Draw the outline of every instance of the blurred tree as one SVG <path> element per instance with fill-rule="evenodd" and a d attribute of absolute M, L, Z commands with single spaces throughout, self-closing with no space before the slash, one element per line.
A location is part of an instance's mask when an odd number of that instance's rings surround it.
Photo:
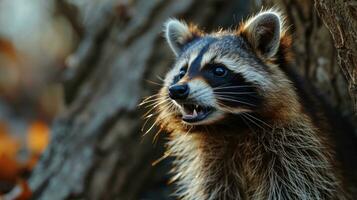
<path fill-rule="evenodd" d="M 164 161 L 152 168 L 151 163 L 163 155 L 163 146 L 160 140 L 157 145 L 152 144 L 153 136 L 149 134 L 143 138 L 141 128 L 143 124 L 142 117 L 144 111 L 139 111 L 137 106 L 144 96 L 153 94 L 158 88 L 145 80 L 158 81 L 157 75 L 163 75 L 168 69 L 173 60 L 173 56 L 164 41 L 162 35 L 163 23 L 170 17 L 182 17 L 188 20 L 192 20 L 205 27 L 210 28 L 225 25 L 237 24 L 248 9 L 243 0 L 234 2 L 217 0 L 200 1 L 188 0 L 173 1 L 161 0 L 154 1 L 140 0 L 66 1 L 57 1 L 58 11 L 68 17 L 80 39 L 77 50 L 67 61 L 67 68 L 64 75 L 65 80 L 64 84 L 67 106 L 64 112 L 58 117 L 53 126 L 51 142 L 32 174 L 29 183 L 34 195 L 33 199 L 53 200 L 68 199 L 136 199 L 141 198 L 152 199 L 169 198 L 170 191 L 164 189 L 167 183 L 167 169 Z"/>
<path fill-rule="evenodd" d="M 51 200 L 74 199 L 152 199 L 168 198 L 169 191 L 157 187 L 165 187 L 167 169 L 164 161 L 152 168 L 151 163 L 163 154 L 162 140 L 153 149 L 152 135 L 142 136 L 140 129 L 143 123 L 141 119 L 143 112 L 138 110 L 137 105 L 143 97 L 154 93 L 157 88 L 144 80 L 157 80 L 156 76 L 164 74 L 172 62 L 172 56 L 161 35 L 162 25 L 167 18 L 175 16 L 196 22 L 208 30 L 220 26 L 228 27 L 239 22 L 242 16 L 247 14 L 248 6 L 245 1 L 212 0 L 202 1 L 186 0 L 174 1 L 120 0 L 86 1 L 58 0 L 57 4 L 59 12 L 67 16 L 80 38 L 77 50 L 68 60 L 64 83 L 67 107 L 53 125 L 51 142 L 34 171 L 29 181 L 35 199 Z M 299 68 L 303 75 L 326 94 L 336 108 L 351 116 L 352 105 L 347 92 L 347 85 L 335 61 L 335 52 L 328 32 L 318 18 L 310 1 L 296 2 L 292 0 L 276 1 L 287 11 L 289 20 L 293 23 L 296 40 L 295 50 Z"/>

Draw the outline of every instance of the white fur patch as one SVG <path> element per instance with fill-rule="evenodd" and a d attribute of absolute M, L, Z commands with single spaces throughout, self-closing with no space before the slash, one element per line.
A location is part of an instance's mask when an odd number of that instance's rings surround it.
<path fill-rule="evenodd" d="M 209 51 L 205 53 L 202 58 L 201 63 L 201 69 L 207 64 L 209 63 L 214 56 L 216 56 L 216 54 L 214 54 L 214 52 Z"/>
<path fill-rule="evenodd" d="M 194 52 L 190 54 L 189 63 L 188 61 L 189 65 L 190 67 L 192 63 L 197 57 L 198 55 L 198 52 Z"/>
<path fill-rule="evenodd" d="M 188 83 L 190 90 L 189 98 L 192 98 L 196 100 L 196 101 L 208 106 L 214 107 L 216 106 L 215 97 L 213 93 L 212 87 L 207 84 L 204 82 L 198 79 L 194 79 L 194 80 L 188 82 Z"/>
<path fill-rule="evenodd" d="M 238 73 L 242 75 L 245 79 L 251 82 L 258 84 L 264 89 L 271 88 L 273 84 L 272 83 L 267 77 L 266 75 L 261 73 L 266 73 L 264 72 L 258 72 L 254 67 L 250 66 L 249 65 L 242 62 L 236 61 L 230 59 L 224 58 L 217 59 L 229 69 L 236 73 Z"/>

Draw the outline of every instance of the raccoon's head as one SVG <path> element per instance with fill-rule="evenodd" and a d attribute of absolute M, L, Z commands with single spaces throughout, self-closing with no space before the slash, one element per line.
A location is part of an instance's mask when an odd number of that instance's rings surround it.
<path fill-rule="evenodd" d="M 176 61 L 171 69 L 167 74 L 164 81 L 164 86 L 159 94 L 171 102 L 170 108 L 162 108 L 167 114 L 184 124 L 195 125 L 204 125 L 218 123 L 226 118 L 246 113 L 260 113 L 279 112 L 280 107 L 289 104 L 289 95 L 294 95 L 291 84 L 279 67 L 279 63 L 286 61 L 290 38 L 286 35 L 282 17 L 279 13 L 270 10 L 262 12 L 243 23 L 235 30 L 220 31 L 211 33 L 205 33 L 193 25 L 188 25 L 184 22 L 173 19 L 168 20 L 165 26 L 165 36 L 169 45 L 176 56 Z"/>

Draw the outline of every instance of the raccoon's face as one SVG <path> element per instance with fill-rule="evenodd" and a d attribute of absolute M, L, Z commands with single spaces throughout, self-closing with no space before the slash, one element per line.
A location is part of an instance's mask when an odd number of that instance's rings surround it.
<path fill-rule="evenodd" d="M 197 125 L 213 124 L 229 116 L 247 113 L 258 112 L 269 105 L 269 97 L 274 96 L 272 93 L 282 89 L 278 83 L 286 81 L 280 70 L 275 69 L 273 62 L 279 49 L 282 23 L 279 14 L 272 12 L 263 12 L 251 19 L 246 23 L 242 25 L 239 31 L 231 31 L 208 34 L 203 33 L 193 26 L 189 26 L 177 20 L 169 20 L 166 25 L 166 40 L 177 57 L 174 65 L 165 78 L 165 84 L 162 90 L 163 95 L 169 97 L 175 108 L 169 111 L 187 124 Z"/>

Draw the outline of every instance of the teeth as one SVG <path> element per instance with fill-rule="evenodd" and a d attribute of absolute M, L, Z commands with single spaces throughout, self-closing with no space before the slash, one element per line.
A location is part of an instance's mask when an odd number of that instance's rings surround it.
<path fill-rule="evenodd" d="M 195 117 L 197 117 L 197 112 L 195 108 L 193 111 L 193 112 L 192 116 Z"/>
<path fill-rule="evenodd" d="M 195 108 L 196 111 L 199 112 L 203 109 L 198 105 L 196 105 Z"/>

